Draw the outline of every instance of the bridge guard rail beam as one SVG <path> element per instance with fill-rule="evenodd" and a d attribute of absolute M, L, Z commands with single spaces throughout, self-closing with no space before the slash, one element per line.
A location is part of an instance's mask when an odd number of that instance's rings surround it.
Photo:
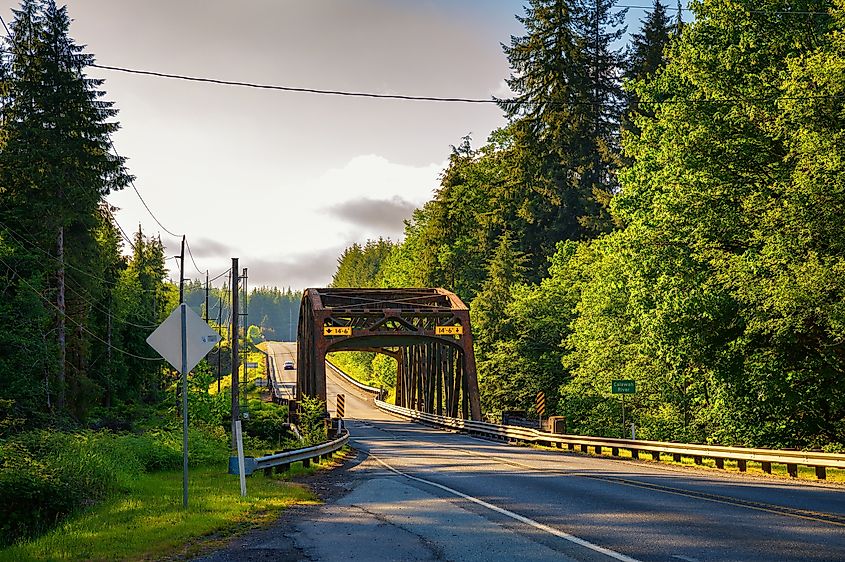
<path fill-rule="evenodd" d="M 382 397 L 383 390 L 382 389 L 366 385 L 354 379 L 331 362 L 327 360 L 326 362 L 329 368 L 330 368 L 348 383 L 361 390 L 368 393 L 373 394 L 378 398 Z"/>
<path fill-rule="evenodd" d="M 328 457 L 348 443 L 350 434 L 344 429 L 341 436 L 331 441 L 317 445 L 260 457 L 245 457 L 245 475 L 249 475 L 258 470 L 264 470 L 268 476 L 274 467 L 278 470 L 279 468 L 286 469 L 292 463 L 301 461 L 307 465 L 312 459 Z M 229 474 L 239 475 L 237 457 L 230 457 L 229 468 Z"/>
<path fill-rule="evenodd" d="M 674 461 L 681 461 L 681 456 L 692 457 L 696 464 L 702 464 L 702 458 L 715 459 L 717 468 L 724 468 L 724 460 L 736 461 L 740 471 L 744 472 L 748 461 L 759 462 L 764 472 L 771 473 L 771 463 L 786 465 L 790 476 L 797 477 L 797 465 L 814 467 L 817 479 L 826 479 L 826 468 L 845 469 L 845 454 L 705 445 L 639 440 L 620 439 L 548 433 L 529 428 L 501 425 L 435 415 L 400 407 L 376 399 L 375 405 L 384 411 L 423 423 L 505 441 L 532 443 L 547 446 L 566 447 L 573 452 L 578 446 L 583 453 L 592 447 L 598 455 L 608 447 L 616 457 L 620 449 L 630 451 L 632 458 L 639 458 L 639 452 L 646 452 L 655 460 L 660 460 L 660 453 L 671 454 Z"/>

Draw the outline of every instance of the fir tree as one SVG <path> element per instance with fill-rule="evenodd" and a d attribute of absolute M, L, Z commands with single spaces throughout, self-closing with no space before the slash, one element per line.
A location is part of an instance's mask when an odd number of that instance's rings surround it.
<path fill-rule="evenodd" d="M 630 82 L 652 78 L 666 63 L 665 52 L 673 33 L 673 27 L 679 23 L 674 24 L 667 15 L 666 8 L 659 0 L 655 0 L 653 10 L 648 12 L 645 19 L 641 21 L 642 27 L 640 32 L 632 35 L 632 45 L 625 76 Z M 641 107 L 637 96 L 631 87 L 628 92 L 628 109 L 623 120 L 623 128 L 635 135 L 640 133 L 634 122 L 635 115 L 640 114 L 651 117 L 655 114 L 650 106 Z"/>
<path fill-rule="evenodd" d="M 5 72 L 4 141 L 0 155 L 0 182 L 4 187 L 0 208 L 0 221 L 24 237 L 31 250 L 44 252 L 51 257 L 40 265 L 49 285 L 48 297 L 55 312 L 54 329 L 58 351 L 55 374 L 56 406 L 60 411 L 65 407 L 66 365 L 71 357 L 78 370 L 82 365 L 90 330 L 86 328 L 91 301 L 100 299 L 102 290 L 96 281 L 103 273 L 90 270 L 90 262 L 97 253 L 96 232 L 101 220 L 99 207 L 103 197 L 112 190 L 124 187 L 130 179 L 122 160 L 109 153 L 109 135 L 117 129 L 117 124 L 109 121 L 116 113 L 109 102 L 102 101 L 101 80 L 88 79 L 83 72 L 94 59 L 69 37 L 70 20 L 65 7 L 57 7 L 54 0 L 24 0 L 11 25 L 10 60 Z"/>
<path fill-rule="evenodd" d="M 514 126 L 515 141 L 526 154 L 523 164 L 523 201 L 519 211 L 529 224 L 523 237 L 533 255 L 531 267 L 534 279 L 539 278 L 545 268 L 545 256 L 551 255 L 559 240 L 589 238 L 608 229 L 610 225 L 606 205 L 616 189 L 615 170 L 618 151 L 618 125 L 622 99 L 619 78 L 622 59 L 620 51 L 610 47 L 625 31 L 621 26 L 626 10 L 613 11 L 613 0 L 597 0 L 589 4 L 571 0 L 531 0 L 523 16 L 517 18 L 525 27 L 526 35 L 512 38 L 510 44 L 502 46 L 513 71 L 507 83 L 516 94 L 513 99 L 499 101 Z"/>

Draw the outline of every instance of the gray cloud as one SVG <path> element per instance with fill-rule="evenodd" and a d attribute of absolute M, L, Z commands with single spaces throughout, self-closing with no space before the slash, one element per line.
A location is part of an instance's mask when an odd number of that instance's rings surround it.
<path fill-rule="evenodd" d="M 403 221 L 409 217 L 415 209 L 416 205 L 397 196 L 387 200 L 379 200 L 367 198 L 360 198 L 329 207 L 328 212 L 353 224 L 359 226 L 367 227 L 374 230 L 386 230 L 385 234 L 402 233 Z"/>
<path fill-rule="evenodd" d="M 188 239 L 188 243 L 195 258 L 206 257 L 217 257 L 230 255 L 233 251 L 229 246 L 213 240 L 205 238 L 199 238 L 195 240 Z"/>
<path fill-rule="evenodd" d="M 344 248 L 329 248 L 305 254 L 299 254 L 282 258 L 276 260 L 249 258 L 242 259 L 240 266 L 248 268 L 249 286 L 256 287 L 264 285 L 299 290 L 310 287 L 324 287 L 330 282 L 337 265 L 337 260 Z"/>

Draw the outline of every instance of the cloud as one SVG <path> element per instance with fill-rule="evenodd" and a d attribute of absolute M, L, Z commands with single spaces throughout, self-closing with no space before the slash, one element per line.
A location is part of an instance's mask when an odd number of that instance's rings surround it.
<path fill-rule="evenodd" d="M 374 199 L 365 197 L 348 201 L 327 208 L 328 213 L 345 220 L 355 225 L 384 231 L 386 236 L 402 232 L 404 221 L 416 209 L 417 205 L 398 196 L 387 199 Z"/>
<path fill-rule="evenodd" d="M 249 283 L 250 288 L 265 285 L 300 290 L 310 287 L 324 287 L 329 283 L 336 269 L 338 257 L 346 247 L 331 247 L 312 252 L 289 255 L 278 259 L 258 258 L 248 258 L 243 260 L 243 264 L 248 267 Z"/>
<path fill-rule="evenodd" d="M 195 240 L 188 239 L 188 243 L 193 255 L 195 258 L 206 257 L 213 257 L 226 256 L 232 254 L 231 249 L 226 245 L 217 241 L 204 238 L 199 238 Z"/>

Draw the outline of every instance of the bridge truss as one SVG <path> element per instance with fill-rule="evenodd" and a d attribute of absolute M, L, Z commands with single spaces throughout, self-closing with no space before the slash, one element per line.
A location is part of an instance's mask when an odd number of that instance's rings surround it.
<path fill-rule="evenodd" d="M 297 400 L 304 395 L 326 399 L 325 361 L 327 353 L 334 351 L 371 351 L 389 355 L 397 361 L 396 405 L 424 412 L 476 420 L 482 419 L 468 307 L 454 294 L 441 288 L 397 289 L 309 289 L 304 292 L 301 303 L 298 332 Z"/>

